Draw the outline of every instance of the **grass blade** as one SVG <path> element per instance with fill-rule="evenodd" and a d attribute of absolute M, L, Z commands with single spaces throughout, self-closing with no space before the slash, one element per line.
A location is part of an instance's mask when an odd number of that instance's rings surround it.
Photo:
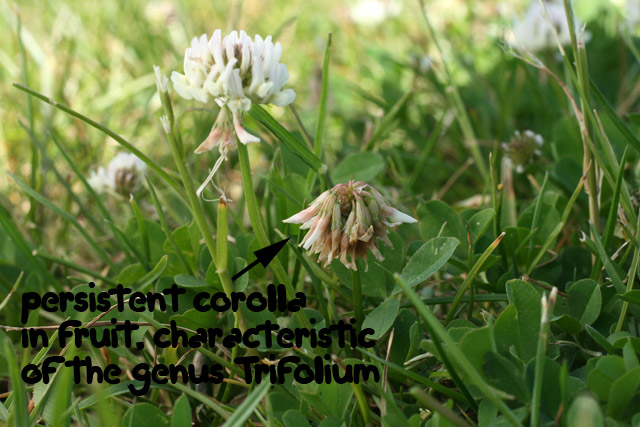
<path fill-rule="evenodd" d="M 314 143 L 314 153 L 318 158 L 322 158 L 322 152 L 324 132 L 327 113 L 327 108 L 329 69 L 332 37 L 331 33 L 328 33 L 324 57 L 322 77 L 322 84 L 320 96 L 320 103 L 318 113 L 318 118 L 315 132 Z"/>
<path fill-rule="evenodd" d="M 445 325 L 449 323 L 453 318 L 461 302 L 461 300 L 467 289 L 471 284 L 488 258 L 496 248 L 504 237 L 505 233 L 503 232 L 482 254 L 478 260 L 473 266 L 457 292 L 445 321 Z"/>
<path fill-rule="evenodd" d="M 162 207 L 156 193 L 155 189 L 148 178 L 149 177 L 145 177 L 157 214 L 163 230 L 172 248 L 177 255 L 181 262 L 185 267 L 187 272 L 192 275 L 195 275 L 193 270 L 187 261 L 184 255 L 176 243 L 172 233 L 167 224 Z"/>
<path fill-rule="evenodd" d="M 132 209 L 134 213 L 143 245 L 144 254 L 146 260 L 151 260 L 151 256 L 149 239 L 145 223 L 142 214 L 138 205 L 133 195 L 131 195 L 130 202 Z"/>
<path fill-rule="evenodd" d="M 622 184 L 624 180 L 623 175 L 628 151 L 626 147 L 621 160 L 621 161 L 614 191 L 608 216 L 602 241 L 605 251 L 609 246 L 609 244 L 614 232 L 618 216 L 618 208 Z M 599 258 L 597 258 L 594 263 L 591 276 L 592 280 L 597 280 L 600 274 L 602 264 Z"/>
<path fill-rule="evenodd" d="M 376 128 L 373 134 L 367 143 L 365 150 L 368 151 L 373 150 L 376 142 L 385 135 L 392 129 L 391 124 L 399 112 L 407 102 L 413 93 L 413 88 L 401 96 L 383 117 Z"/>
<path fill-rule="evenodd" d="M 252 117 L 262 124 L 292 152 L 316 172 L 321 173 L 325 173 L 326 166 L 322 162 L 308 147 L 296 138 L 270 115 L 267 111 L 254 103 L 250 111 Z"/>
<path fill-rule="evenodd" d="M 268 381 L 264 381 L 259 385 L 247 396 L 243 402 L 228 419 L 224 426 L 229 427 L 242 427 L 245 425 L 245 421 L 249 418 L 255 409 L 270 389 L 271 383 Z"/>
<path fill-rule="evenodd" d="M 31 196 L 40 203 L 47 207 L 62 217 L 71 222 L 74 226 L 82 235 L 89 244 L 105 263 L 118 272 L 120 270 L 110 258 L 106 251 L 101 247 L 98 244 L 95 240 L 79 222 L 75 217 L 53 203 L 31 188 L 19 178 L 8 171 L 9 175 L 24 192 Z"/>
<path fill-rule="evenodd" d="M 14 82 L 13 86 L 47 103 L 72 116 L 81 120 L 104 133 L 113 139 L 126 149 L 135 155 L 152 169 L 156 173 L 180 195 L 184 198 L 186 198 L 183 190 L 175 179 L 170 176 L 170 175 L 143 153 L 122 137 L 106 127 L 74 110 L 30 88 Z"/>
<path fill-rule="evenodd" d="M 537 255 L 529 265 L 526 275 L 530 276 L 535 267 L 564 227 L 567 221 L 573 206 L 586 180 L 586 174 L 580 180 L 572 195 L 566 205 L 562 215 L 561 220 L 550 234 Z M 589 167 L 593 167 L 592 163 Z"/>
<path fill-rule="evenodd" d="M 13 402 L 10 408 L 11 409 L 8 425 L 24 427 L 31 425 L 28 413 L 28 400 L 25 388 L 21 380 L 20 369 L 14 351 L 13 344 L 9 338 L 5 336 L 3 342 L 4 351 L 8 366 L 11 382 L 11 394 L 13 397 Z"/>

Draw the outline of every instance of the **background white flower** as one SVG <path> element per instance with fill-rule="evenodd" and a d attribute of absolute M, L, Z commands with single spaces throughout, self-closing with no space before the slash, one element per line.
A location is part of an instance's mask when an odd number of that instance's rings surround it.
<path fill-rule="evenodd" d="M 356 24 L 363 25 L 367 25 L 371 26 L 380 24 L 387 19 L 398 15 L 401 10 L 401 5 L 399 2 L 392 0 L 382 1 L 384 0 L 359 0 L 350 10 L 350 17 Z"/>
<path fill-rule="evenodd" d="M 88 179 L 89 185 L 98 193 L 113 192 L 126 197 L 130 195 L 139 192 L 142 187 L 143 175 L 146 169 L 146 164 L 133 154 L 124 152 L 120 152 L 111 160 L 106 169 L 100 166 L 96 171 L 92 171 Z"/>
<path fill-rule="evenodd" d="M 543 10 L 538 0 L 534 0 L 531 4 L 523 18 L 514 20 L 512 45 L 517 48 L 526 50 L 533 53 L 546 49 L 555 49 L 557 45 L 553 32 L 554 27 L 558 34 L 558 39 L 563 46 L 571 43 L 570 33 L 563 4 L 560 2 L 554 1 L 546 2 L 545 5 L 551 24 L 546 20 Z M 577 34 L 581 30 L 577 24 Z"/>

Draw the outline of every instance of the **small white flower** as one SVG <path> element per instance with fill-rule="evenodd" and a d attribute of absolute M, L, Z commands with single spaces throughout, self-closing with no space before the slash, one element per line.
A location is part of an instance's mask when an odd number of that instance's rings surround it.
<path fill-rule="evenodd" d="M 533 0 L 523 19 L 516 19 L 513 26 L 513 44 L 515 48 L 533 53 L 546 49 L 553 49 L 557 46 L 555 37 L 553 33 L 554 27 L 558 34 L 558 40 L 563 46 L 571 43 L 570 33 L 564 8 L 561 2 L 551 1 L 545 3 L 551 26 L 544 16 L 544 12 L 538 0 Z M 577 29 L 576 33 L 581 32 Z"/>
<path fill-rule="evenodd" d="M 143 175 L 146 169 L 146 164 L 133 154 L 130 153 L 120 152 L 111 160 L 106 169 L 100 166 L 96 171 L 91 172 L 88 181 L 89 185 L 98 193 L 112 192 L 127 197 L 131 194 L 137 193 L 142 187 Z"/>
<path fill-rule="evenodd" d="M 143 175 L 146 169 L 146 164 L 132 153 L 120 152 L 112 159 L 107 168 L 107 173 L 113 185 L 113 189 L 119 194 L 125 196 L 138 192 L 142 188 Z"/>
<path fill-rule="evenodd" d="M 201 153 L 212 149 L 217 146 L 222 156 L 226 157 L 228 150 L 236 147 L 237 143 L 236 138 L 245 144 L 259 141 L 259 139 L 245 130 L 242 124 L 242 115 L 251 108 L 252 103 L 286 106 L 295 99 L 295 91 L 283 88 L 289 76 L 286 65 L 281 63 L 282 45 L 278 43 L 273 43 L 270 35 L 264 39 L 257 34 L 254 40 L 243 31 L 238 32 L 234 31 L 222 38 L 221 30 L 216 30 L 209 40 L 206 34 L 192 40 L 191 46 L 185 50 L 184 74 L 173 71 L 171 78 L 175 89 L 181 97 L 207 103 L 211 97 L 222 108 L 207 139 L 196 149 L 196 153 Z"/>
<path fill-rule="evenodd" d="M 522 173 L 528 165 L 534 161 L 538 157 L 542 155 L 540 148 L 543 144 L 543 137 L 530 130 L 526 130 L 523 132 L 515 131 L 514 135 L 509 143 L 503 143 L 502 147 L 505 152 L 504 162 L 507 167 L 515 169 L 517 173 Z"/>
<path fill-rule="evenodd" d="M 109 179 L 108 175 L 104 167 L 100 167 L 96 170 L 91 172 L 87 181 L 94 191 L 99 194 L 105 192 L 111 187 L 111 183 Z"/>

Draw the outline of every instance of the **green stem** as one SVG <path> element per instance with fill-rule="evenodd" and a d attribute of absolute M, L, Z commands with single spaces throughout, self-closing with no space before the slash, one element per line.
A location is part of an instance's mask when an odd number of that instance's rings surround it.
<path fill-rule="evenodd" d="M 248 150 L 245 144 L 240 143 L 238 146 L 238 153 L 240 164 L 243 183 L 244 193 L 248 211 L 252 226 L 259 244 L 263 247 L 269 246 L 270 242 L 266 231 L 253 185 Z M 284 268 L 277 257 L 272 260 L 270 265 L 278 281 L 286 286 L 287 298 L 294 298 L 295 292 L 288 277 Z M 303 327 L 309 327 L 310 325 L 303 311 L 298 311 L 296 315 L 300 321 Z"/>
<path fill-rule="evenodd" d="M 218 207 L 217 236 L 217 254 L 216 271 L 220 279 L 224 291 L 230 299 L 234 290 L 232 282 L 229 275 L 227 266 L 228 262 L 228 212 L 225 198 L 223 194 L 219 200 Z M 241 311 L 233 312 L 236 326 L 240 328 L 243 333 L 246 331 L 247 327 Z"/>
<path fill-rule="evenodd" d="M 564 7 L 570 34 L 577 72 L 578 83 L 582 89 L 584 96 L 581 100 L 581 108 L 583 116 L 587 117 L 586 110 L 591 109 L 588 104 L 590 84 L 585 46 L 582 40 L 578 41 L 575 31 L 575 24 L 570 0 L 564 0 Z M 584 147 L 584 152 L 583 169 L 589 169 L 584 171 L 587 175 L 587 182 L 585 188 L 589 197 L 589 214 L 590 220 L 595 226 L 598 231 L 600 228 L 599 213 L 599 208 L 597 196 L 597 181 L 596 168 L 592 165 L 593 161 L 593 156 L 589 148 L 585 142 Z M 589 123 L 585 121 L 585 130 L 590 140 L 593 135 L 592 129 Z"/>
<path fill-rule="evenodd" d="M 638 236 L 640 232 L 636 232 L 635 241 L 635 248 L 633 254 L 633 258 L 632 263 L 627 280 L 626 292 L 630 292 L 633 288 L 638 267 L 638 260 L 640 256 L 640 245 L 638 242 Z M 624 301 L 622 307 L 619 319 L 617 323 L 615 331 L 616 333 L 621 331 L 628 309 L 629 305 L 629 301 Z M 640 227 L 640 212 L 639 212 L 637 225 L 635 226 L 637 231 Z"/>
<path fill-rule="evenodd" d="M 362 299 L 361 278 L 359 270 L 353 270 L 352 272 L 353 302 L 354 312 L 356 320 L 356 330 L 359 332 L 361 328 L 364 318 L 362 306 Z"/>
<path fill-rule="evenodd" d="M 489 175 L 472 126 L 471 121 L 465 107 L 459 92 L 448 66 L 437 35 L 425 11 L 425 7 L 424 0 L 418 0 L 420 9 L 427 26 L 429 34 L 435 45 L 442 60 L 444 82 L 447 86 L 446 93 L 453 107 L 456 111 L 456 117 L 464 138 L 464 145 L 468 148 L 483 179 L 485 186 L 489 184 Z"/>

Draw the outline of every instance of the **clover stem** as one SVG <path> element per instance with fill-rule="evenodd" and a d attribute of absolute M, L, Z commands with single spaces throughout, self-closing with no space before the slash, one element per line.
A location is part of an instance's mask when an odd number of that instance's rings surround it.
<path fill-rule="evenodd" d="M 356 328 L 359 333 L 362 326 L 363 318 L 362 299 L 361 278 L 359 270 L 352 270 L 352 283 L 353 299 L 354 313 L 356 320 Z"/>
<path fill-rule="evenodd" d="M 187 196 L 193 217 L 202 235 L 225 292 L 230 297 L 233 287 L 227 268 L 227 240 L 228 220 L 226 204 L 221 198 L 222 210 L 219 204 L 218 226 L 223 228 L 218 233 L 218 245 L 214 239 L 212 231 L 208 222 L 196 191 L 193 179 L 189 170 L 186 165 L 186 160 L 183 147 L 181 135 L 173 114 L 172 104 L 167 92 L 160 90 L 160 97 L 166 114 L 165 119 L 170 129 L 164 128 L 171 147 L 171 151 Z M 247 328 L 241 312 L 237 311 L 234 316 L 242 331 Z"/>
<path fill-rule="evenodd" d="M 247 146 L 242 143 L 238 143 L 238 154 L 240 165 L 245 199 L 251 223 L 257 239 L 261 247 L 265 247 L 271 244 L 265 227 L 255 191 L 253 186 L 251 169 Z M 284 268 L 277 257 L 271 261 L 270 266 L 276 277 L 279 282 L 285 285 L 288 298 L 294 298 L 295 292 Z M 310 327 L 310 324 L 303 311 L 299 311 L 295 313 L 303 327 Z"/>

